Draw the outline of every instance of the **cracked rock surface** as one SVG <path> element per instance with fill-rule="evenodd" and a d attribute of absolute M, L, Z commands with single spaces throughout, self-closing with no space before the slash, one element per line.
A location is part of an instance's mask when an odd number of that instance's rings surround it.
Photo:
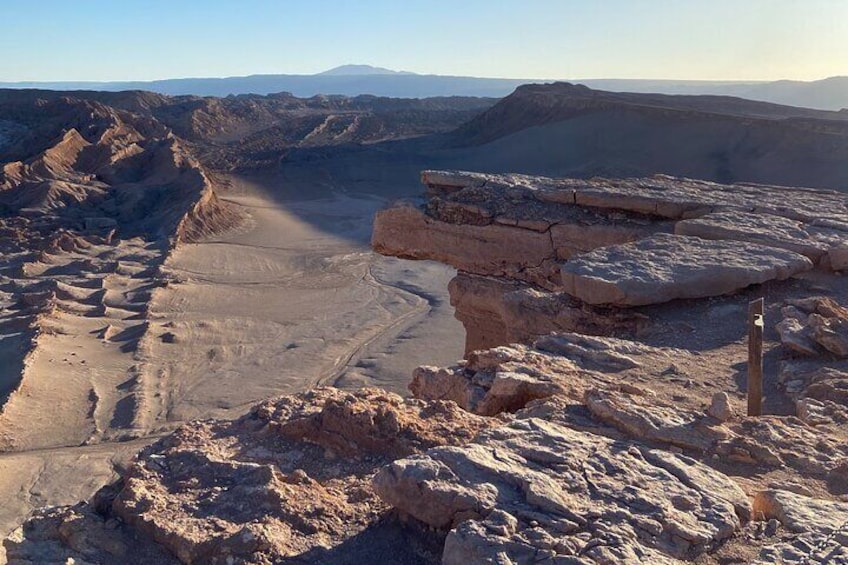
<path fill-rule="evenodd" d="M 493 562 L 501 551 L 520 563 L 531 563 L 547 558 L 579 556 L 589 562 L 605 563 L 626 561 L 665 562 L 691 557 L 731 535 L 752 512 L 746 493 L 724 475 L 683 456 L 645 448 L 630 442 L 610 440 L 536 419 L 526 419 L 482 433 L 474 442 L 457 448 L 434 448 L 425 454 L 396 461 L 375 475 L 374 487 L 380 498 L 435 528 L 462 525 L 448 535 L 443 563 Z"/>

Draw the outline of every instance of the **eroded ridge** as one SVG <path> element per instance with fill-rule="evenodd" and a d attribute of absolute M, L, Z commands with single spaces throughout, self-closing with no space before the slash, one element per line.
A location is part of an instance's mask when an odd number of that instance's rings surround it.
<path fill-rule="evenodd" d="M 115 109 L 96 102 L 69 98 L 47 101 L 25 98 L 5 105 L 2 112 L 14 119 L 15 129 L 0 149 L 0 230 L 3 234 L 0 264 L 0 300 L 4 306 L 0 322 L 0 356 L 7 360 L 0 375 L 0 450 L 21 450 L 95 442 L 105 438 L 148 434 L 157 416 L 155 385 L 145 382 L 134 354 L 152 325 L 146 308 L 157 288 L 170 283 L 159 270 L 173 246 L 237 224 L 239 216 L 217 199 L 212 180 L 169 129 L 153 119 Z"/>

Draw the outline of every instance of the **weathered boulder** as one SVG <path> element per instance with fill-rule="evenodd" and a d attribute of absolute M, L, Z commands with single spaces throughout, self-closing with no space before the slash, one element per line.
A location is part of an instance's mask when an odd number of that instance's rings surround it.
<path fill-rule="evenodd" d="M 783 279 L 812 268 L 812 263 L 808 258 L 793 252 L 755 244 L 727 241 L 709 241 L 694 237 L 659 234 L 634 243 L 601 248 L 566 262 L 562 267 L 562 279 L 564 291 L 590 304 L 606 304 L 620 306 L 635 306 L 661 303 L 680 298 L 696 298 L 726 294 L 754 284 Z"/>
<path fill-rule="evenodd" d="M 828 366 L 823 366 L 816 360 L 788 361 L 783 363 L 779 375 L 779 381 L 788 396 L 795 400 L 798 417 L 809 424 L 814 425 L 848 423 L 848 364 L 844 361 L 835 362 Z"/>
<path fill-rule="evenodd" d="M 828 253 L 829 264 L 831 269 L 837 271 L 842 271 L 848 269 L 848 242 L 840 244 L 831 247 Z"/>
<path fill-rule="evenodd" d="M 829 297 L 813 297 L 789 300 L 782 310 L 784 318 L 777 326 L 783 346 L 793 352 L 802 354 L 805 358 L 783 362 L 778 381 L 786 393 L 795 400 L 798 417 L 812 425 L 840 424 L 848 422 L 848 364 L 844 361 L 848 356 L 848 310 Z"/>
<path fill-rule="evenodd" d="M 679 449 L 704 457 L 716 457 L 718 461 L 774 469 L 791 468 L 806 476 L 826 480 L 837 470 L 848 455 L 848 447 L 840 438 L 840 434 L 813 428 L 797 418 L 767 416 L 755 418 L 743 418 L 723 423 L 701 412 L 662 402 L 649 388 L 634 389 L 606 385 L 606 388 L 585 388 L 585 405 L 594 420 L 607 424 L 633 440 Z"/>
<path fill-rule="evenodd" d="M 631 395 L 609 390 L 587 390 L 584 403 L 595 418 L 613 426 L 635 439 L 669 445 L 704 453 L 712 449 L 714 445 L 733 436 L 729 429 L 710 421 L 701 414 L 696 412 L 662 405 L 638 395 Z"/>
<path fill-rule="evenodd" d="M 806 316 L 801 316 L 792 312 L 798 310 L 791 307 L 784 308 L 784 319 L 779 322 L 776 327 L 781 343 L 785 347 L 793 353 L 801 356 L 814 357 L 820 355 L 821 352 L 814 339 L 810 328 L 806 323 Z M 793 308 L 787 314 L 786 310 L 789 308 Z"/>
<path fill-rule="evenodd" d="M 841 358 L 848 358 L 848 318 L 838 317 L 825 317 L 816 313 L 812 313 L 808 319 L 808 325 L 814 340 L 831 353 Z"/>
<path fill-rule="evenodd" d="M 416 369 L 409 387 L 415 397 L 427 400 L 451 400 L 464 409 L 473 413 L 490 416 L 503 412 L 513 412 L 523 407 L 532 400 L 565 393 L 579 384 L 581 368 L 565 357 L 547 354 L 522 345 L 513 345 L 472 352 L 464 363 L 452 367 L 442 368 L 424 366 Z"/>
<path fill-rule="evenodd" d="M 451 528 L 442 562 L 455 564 L 471 556 L 481 556 L 480 562 L 494 562 L 499 553 L 518 563 L 534 563 L 540 560 L 579 556 L 590 563 L 620 562 L 628 557 L 635 562 L 661 562 L 696 554 L 715 543 L 730 537 L 751 514 L 750 503 L 742 490 L 728 477 L 685 457 L 597 436 L 536 419 L 526 419 L 482 433 L 474 442 L 458 448 L 434 448 L 425 454 L 396 461 L 374 476 L 374 489 L 384 501 L 436 528 Z"/>
<path fill-rule="evenodd" d="M 734 409 L 726 392 L 716 392 L 713 396 L 706 412 L 710 416 L 721 422 L 726 422 L 734 418 Z"/>

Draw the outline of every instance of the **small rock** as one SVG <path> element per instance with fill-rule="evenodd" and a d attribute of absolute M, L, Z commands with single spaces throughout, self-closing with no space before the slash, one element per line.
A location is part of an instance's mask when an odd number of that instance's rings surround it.
<path fill-rule="evenodd" d="M 773 518 L 768 521 L 764 530 L 764 535 L 771 537 L 776 535 L 780 526 L 780 522 L 776 519 Z"/>
<path fill-rule="evenodd" d="M 725 392 L 718 392 L 713 395 L 710 406 L 707 410 L 707 414 L 722 422 L 726 422 L 734 418 L 734 411 L 727 393 Z"/>

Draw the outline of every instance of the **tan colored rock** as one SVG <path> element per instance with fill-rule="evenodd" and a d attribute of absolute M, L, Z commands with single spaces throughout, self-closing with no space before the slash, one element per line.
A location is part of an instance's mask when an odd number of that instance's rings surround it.
<path fill-rule="evenodd" d="M 819 314 L 814 313 L 809 316 L 808 321 L 809 329 L 815 341 L 831 353 L 841 358 L 848 357 L 848 319 L 842 318 L 827 318 Z"/>
<path fill-rule="evenodd" d="M 451 305 L 455 308 L 454 317 L 463 324 L 466 333 L 465 350 L 466 355 L 472 351 L 505 345 L 519 340 L 512 339 L 503 314 L 504 296 L 522 288 L 522 284 L 517 281 L 468 274 L 461 272 L 449 282 L 448 287 Z"/>
<path fill-rule="evenodd" d="M 627 340 L 567 333 L 539 337 L 531 346 L 516 344 L 471 352 L 466 361 L 454 366 L 443 368 L 425 366 L 415 369 L 409 388 L 415 397 L 427 400 L 451 400 L 470 412 L 489 416 L 504 412 L 515 412 L 534 400 L 562 395 L 582 402 L 586 391 L 591 388 L 619 386 L 612 374 L 639 367 L 641 357 L 663 356 L 660 350 Z"/>
<path fill-rule="evenodd" d="M 454 403 L 407 399 L 372 388 L 350 393 L 324 388 L 265 401 L 235 422 L 193 422 L 145 450 L 116 485 L 102 489 L 93 504 L 62 508 L 38 515 L 4 545 L 12 556 L 43 562 L 111 563 L 116 562 L 166 563 L 278 563 L 294 558 L 320 562 L 339 562 L 343 558 L 366 563 L 377 541 L 399 561 L 420 558 L 393 526 L 379 534 L 389 508 L 374 495 L 370 480 L 375 472 L 394 458 L 435 446 L 465 443 L 493 422 L 461 410 Z M 360 541 L 356 538 L 365 530 L 370 534 Z"/>
<path fill-rule="evenodd" d="M 803 322 L 797 318 L 793 317 L 788 317 L 779 322 L 776 327 L 782 345 L 794 353 L 803 356 L 814 357 L 819 355 L 820 351 L 809 327 Z"/>
<path fill-rule="evenodd" d="M 699 553 L 711 544 L 730 537 L 751 514 L 748 498 L 731 479 L 687 458 L 601 437 L 530 418 L 482 433 L 474 442 L 460 448 L 434 448 L 426 454 L 396 461 L 375 476 L 374 487 L 381 499 L 433 527 L 451 528 L 442 562 L 457 563 L 463 558 L 500 554 L 523 563 L 526 555 L 554 559 L 578 555 L 597 562 L 618 562 L 629 557 L 636 562 L 669 562 Z"/>
<path fill-rule="evenodd" d="M 5 547 L 5 563 L 14 564 L 49 563 L 153 563 L 165 565 L 178 564 L 178 560 L 162 547 L 147 540 L 137 539 L 130 530 L 114 519 L 108 520 L 81 503 L 77 506 L 44 509 L 37 512 L 34 518 L 11 534 L 3 543 L 0 554 Z"/>
<path fill-rule="evenodd" d="M 353 393 L 345 393 L 329 388 L 263 403 L 254 408 L 258 417 L 267 421 L 270 429 L 293 441 L 307 441 L 348 457 L 366 455 L 396 458 L 422 451 L 434 446 L 450 443 L 468 441 L 487 424 L 485 420 L 474 417 L 450 402 L 424 402 L 412 399 L 405 399 L 378 389 L 365 388 Z"/>
<path fill-rule="evenodd" d="M 833 271 L 840 271 L 848 269 L 848 242 L 831 247 L 828 251 L 827 255 L 830 267 Z"/>
<path fill-rule="evenodd" d="M 455 309 L 455 316 L 466 329 L 466 355 L 472 351 L 514 343 L 525 343 L 553 332 L 573 332 L 590 335 L 631 334 L 647 327 L 650 322 L 647 317 L 636 312 L 598 309 L 582 303 L 565 293 L 539 290 L 510 280 L 459 273 L 449 284 L 451 304 Z"/>
<path fill-rule="evenodd" d="M 635 396 L 609 390 L 589 390 L 585 398 L 586 406 L 595 418 L 624 432 L 630 437 L 642 441 L 660 443 L 697 451 L 703 453 L 709 451 L 717 442 L 731 438 L 733 434 L 726 428 L 709 421 L 697 412 L 659 405 L 652 401 Z"/>
<path fill-rule="evenodd" d="M 658 349 L 633 341 L 611 337 L 591 336 L 565 332 L 544 336 L 536 340 L 533 345 L 537 350 L 562 356 L 573 361 L 583 368 L 605 372 L 615 372 L 640 366 L 642 357 L 663 356 Z"/>
<path fill-rule="evenodd" d="M 776 563 L 788 565 L 793 564 L 826 563 L 832 565 L 848 565 L 848 503 L 817 499 L 781 490 L 769 490 L 757 494 L 754 501 L 754 511 L 768 519 L 778 519 L 783 527 L 799 535 L 764 548 L 761 552 L 757 564 Z"/>
<path fill-rule="evenodd" d="M 829 247 L 826 243 L 819 241 L 805 228 L 803 222 L 773 215 L 730 211 L 713 213 L 696 218 L 679 221 L 675 225 L 675 233 L 679 235 L 692 236 L 713 240 L 730 240 L 753 243 L 792 251 L 806 256 L 814 262 L 818 262 L 827 252 Z"/>
<path fill-rule="evenodd" d="M 734 418 L 734 410 L 727 393 L 725 392 L 717 392 L 712 397 L 710 405 L 707 410 L 707 414 L 721 422 L 726 422 Z"/>
<path fill-rule="evenodd" d="M 466 363 L 448 368 L 420 367 L 415 370 L 409 388 L 415 397 L 427 400 L 451 400 L 464 409 L 473 413 L 490 416 L 503 412 L 513 412 L 523 407 L 532 400 L 564 393 L 579 385 L 581 369 L 567 358 L 549 354 L 519 345 L 514 345 L 473 352 Z M 603 376 L 598 379 L 603 382 Z"/>
<path fill-rule="evenodd" d="M 688 450 L 706 456 L 716 455 L 720 461 L 775 469 L 789 467 L 806 476 L 824 480 L 837 468 L 848 454 L 848 447 L 835 435 L 814 428 L 795 418 L 769 416 L 732 420 L 722 424 L 702 413 L 659 401 L 646 389 L 640 389 L 637 394 L 608 386 L 604 389 L 586 387 L 585 404 L 594 419 L 609 425 L 632 439 Z"/>
<path fill-rule="evenodd" d="M 409 206 L 400 206 L 379 212 L 375 217 L 372 238 L 372 247 L 377 253 L 412 259 L 429 259 L 439 261 L 468 272 L 523 280 L 548 287 L 555 285 L 559 278 L 558 267 L 554 264 L 555 255 L 549 234 L 516 229 L 500 225 L 479 226 L 464 224 L 451 224 L 431 218 L 419 209 Z"/>
<path fill-rule="evenodd" d="M 599 247 L 626 243 L 639 240 L 657 233 L 670 233 L 672 228 L 670 224 L 662 222 L 636 224 L 631 222 L 624 224 L 620 223 L 594 224 L 568 223 L 560 223 L 552 225 L 550 229 L 551 237 L 559 259 L 568 259 L 576 255 L 590 251 Z"/>
<path fill-rule="evenodd" d="M 601 248 L 566 262 L 562 267 L 563 289 L 568 293 L 590 304 L 606 304 L 620 306 L 633 306 L 655 304 L 681 298 L 696 298 L 726 294 L 754 284 L 783 279 L 812 268 L 811 260 L 794 252 L 752 244 L 729 241 L 709 241 L 693 237 L 659 234 L 630 244 Z"/>

